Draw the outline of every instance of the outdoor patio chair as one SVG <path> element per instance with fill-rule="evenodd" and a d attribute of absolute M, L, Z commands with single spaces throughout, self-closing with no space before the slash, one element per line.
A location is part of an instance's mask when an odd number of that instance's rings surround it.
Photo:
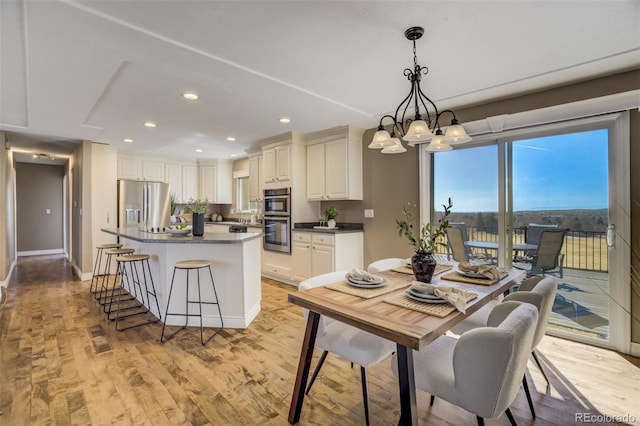
<path fill-rule="evenodd" d="M 447 247 L 450 254 L 456 262 L 470 262 L 470 257 L 464 242 L 462 231 L 459 227 L 451 227 L 445 230 L 447 237 Z"/>
<path fill-rule="evenodd" d="M 567 231 L 566 229 L 550 229 L 542 231 L 537 249 L 535 253 L 532 257 L 531 264 L 528 268 L 522 264 L 514 264 L 515 267 L 527 270 L 527 276 L 542 275 L 555 275 L 561 278 L 563 277 L 563 272 L 564 254 L 561 253 Z"/>
<path fill-rule="evenodd" d="M 559 225 L 545 224 L 540 224 L 530 223 L 525 228 L 525 243 L 530 244 L 539 245 L 542 232 L 546 230 L 557 229 Z M 523 254 L 523 258 L 519 259 L 522 261 L 531 262 L 532 258 L 536 251 L 534 250 L 525 250 Z"/>

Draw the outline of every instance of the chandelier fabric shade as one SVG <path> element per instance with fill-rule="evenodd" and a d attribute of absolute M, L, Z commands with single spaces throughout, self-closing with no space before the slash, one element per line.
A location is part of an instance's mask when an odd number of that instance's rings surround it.
<path fill-rule="evenodd" d="M 413 43 L 413 56 L 414 60 L 413 69 L 407 68 L 403 72 L 411 84 L 411 88 L 409 93 L 396 109 L 394 116 L 388 114 L 383 116 L 368 148 L 375 149 L 382 149 L 381 153 L 401 153 L 406 151 L 400 139 L 404 140 L 410 146 L 431 141 L 426 149 L 430 151 L 443 151 L 452 149 L 451 145 L 462 144 L 472 140 L 458 121 L 453 111 L 448 109 L 440 112 L 432 100 L 426 96 L 420 86 L 422 75 L 428 74 L 428 68 L 421 66 L 417 63 L 416 48 L 416 40 L 420 39 L 424 33 L 424 27 L 411 27 L 405 31 L 405 37 Z M 445 133 L 441 130 L 440 120 L 444 114 L 451 114 L 453 118 Z M 386 119 L 390 119 L 391 133 L 386 129 L 383 123 Z M 407 116 L 408 110 L 413 110 L 414 114 L 413 118 Z M 430 113 L 428 106 L 432 109 Z"/>

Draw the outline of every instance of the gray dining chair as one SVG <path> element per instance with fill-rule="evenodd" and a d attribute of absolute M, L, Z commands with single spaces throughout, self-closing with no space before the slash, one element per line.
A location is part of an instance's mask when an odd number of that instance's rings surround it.
<path fill-rule="evenodd" d="M 308 395 L 329 352 L 360 366 L 363 400 L 366 424 L 369 425 L 368 397 L 366 368 L 379 362 L 393 353 L 397 347 L 395 343 L 365 331 L 322 315 L 319 321 L 315 346 L 323 350 L 305 393 Z M 298 289 L 302 291 L 326 285 L 344 280 L 347 271 L 339 271 L 316 276 L 301 282 Z M 308 316 L 308 309 L 302 309 L 306 320 Z"/>
<path fill-rule="evenodd" d="M 505 412 L 512 425 L 516 424 L 509 407 L 516 397 L 520 384 L 520 377 L 524 376 L 528 357 L 530 352 L 538 317 L 537 309 L 532 304 L 509 301 L 496 305 L 490 314 L 486 326 L 468 331 L 457 338 L 445 335 L 438 338 L 420 351 L 413 351 L 415 386 L 431 394 L 430 406 L 434 403 L 436 397 L 444 399 L 476 415 L 478 425 L 483 426 L 485 418 L 494 418 Z M 396 357 L 394 356 L 391 363 L 392 371 L 398 377 Z"/>
<path fill-rule="evenodd" d="M 535 350 L 545 334 L 557 291 L 558 285 L 556 278 L 550 277 L 535 276 L 525 279 L 519 286 L 517 291 L 505 296 L 502 302 L 514 301 L 531 304 L 536 307 L 538 314 L 538 318 L 531 350 L 531 355 L 537 366 L 540 370 L 549 387 L 550 383 L 541 363 Z M 461 335 L 473 329 L 486 326 L 491 311 L 496 305 L 496 303 L 487 305 L 455 326 L 451 331 L 456 334 Z M 522 381 L 525 392 L 532 415 L 535 419 L 536 415 L 525 374 Z"/>

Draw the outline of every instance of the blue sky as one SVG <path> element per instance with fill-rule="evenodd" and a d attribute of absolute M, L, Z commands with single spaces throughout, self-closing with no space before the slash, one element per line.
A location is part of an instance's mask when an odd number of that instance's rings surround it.
<path fill-rule="evenodd" d="M 608 160 L 607 145 L 608 131 L 604 129 L 592 131 L 517 141 L 513 143 L 514 211 L 531 210 L 592 209 L 606 208 L 608 204 Z M 438 207 L 451 197 L 454 204 L 453 212 L 486 212 L 497 211 L 498 190 L 497 186 L 498 178 L 497 145 L 436 153 L 434 203 Z"/>

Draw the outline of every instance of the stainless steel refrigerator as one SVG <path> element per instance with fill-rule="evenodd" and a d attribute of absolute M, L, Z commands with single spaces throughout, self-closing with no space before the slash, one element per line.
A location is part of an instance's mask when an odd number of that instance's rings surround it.
<path fill-rule="evenodd" d="M 164 232 L 166 228 L 170 226 L 170 188 L 169 184 L 161 182 L 138 181 L 118 180 L 118 227 L 123 228 L 137 227 L 139 230 L 147 232 Z"/>

